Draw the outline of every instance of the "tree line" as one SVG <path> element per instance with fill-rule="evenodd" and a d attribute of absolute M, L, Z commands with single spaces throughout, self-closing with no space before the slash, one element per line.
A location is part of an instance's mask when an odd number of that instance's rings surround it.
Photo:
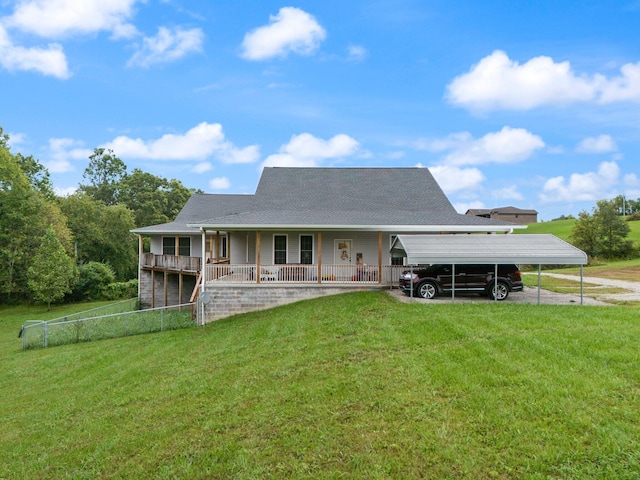
<path fill-rule="evenodd" d="M 10 303 L 34 300 L 46 304 L 63 299 L 76 299 L 114 297 L 133 291 L 135 297 L 135 280 L 137 276 L 138 250 L 137 238 L 129 231 L 134 228 L 172 221 L 195 190 L 187 188 L 178 180 L 168 180 L 137 169 L 128 172 L 125 163 L 111 151 L 100 148 L 94 149 L 80 184 L 74 194 L 62 197 L 55 194 L 48 170 L 34 157 L 10 152 L 9 138 L 0 126 L 0 303 Z"/>

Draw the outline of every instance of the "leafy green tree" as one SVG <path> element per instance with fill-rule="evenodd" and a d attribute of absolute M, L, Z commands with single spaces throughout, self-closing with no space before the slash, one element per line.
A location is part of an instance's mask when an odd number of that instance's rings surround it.
<path fill-rule="evenodd" d="M 9 140 L 9 136 L 8 135 L 4 133 L 3 129 L 0 125 L 0 148 L 8 149 L 8 147 L 7 145 Z"/>
<path fill-rule="evenodd" d="M 578 219 L 574 226 L 571 237 L 571 242 L 577 247 L 583 250 L 591 257 L 600 257 L 609 259 L 629 257 L 634 251 L 633 243 L 626 239 L 630 231 L 629 225 L 619 213 L 614 201 L 602 200 L 597 202 L 597 206 L 593 208 L 591 215 L 585 211 L 580 212 Z"/>
<path fill-rule="evenodd" d="M 25 157 L 20 154 L 16 154 L 15 158 L 20 165 L 22 170 L 29 180 L 32 187 L 39 192 L 48 200 L 55 200 L 55 195 L 48 170 L 36 159 L 32 156 Z"/>
<path fill-rule="evenodd" d="M 51 303 L 62 299 L 66 293 L 71 292 L 71 287 L 77 279 L 77 270 L 74 260 L 67 255 L 64 248 L 57 238 L 53 228 L 48 228 L 40 244 L 34 253 L 32 265 L 28 268 L 28 285 L 32 292 L 34 300 L 39 303 L 45 303 L 50 310 Z"/>
<path fill-rule="evenodd" d="M 602 256 L 609 259 L 616 258 L 623 258 L 629 256 L 633 250 L 633 246 L 632 242 L 626 239 L 630 231 L 630 226 L 619 214 L 615 201 L 602 200 L 597 202 L 597 208 L 594 215 L 599 226 L 599 228 Z"/>
<path fill-rule="evenodd" d="M 116 156 L 112 150 L 107 150 L 103 148 L 95 148 L 93 154 L 89 157 L 90 161 L 82 176 L 90 183 L 88 185 L 80 184 L 80 190 L 107 205 L 114 205 L 118 203 L 119 184 L 126 174 L 126 165 L 120 158 Z"/>
<path fill-rule="evenodd" d="M 74 248 L 77 262 L 81 264 L 95 261 L 109 265 L 115 271 L 117 281 L 125 281 L 137 276 L 137 244 L 136 237 L 129 231 L 135 227 L 133 213 L 126 207 L 122 205 L 107 206 L 103 203 L 83 193 L 77 193 L 67 197 L 59 199 L 61 209 L 67 219 L 75 240 Z"/>
<path fill-rule="evenodd" d="M 169 181 L 138 169 L 134 169 L 132 173 L 125 176 L 120 183 L 119 194 L 119 203 L 124 204 L 134 212 L 136 227 L 159 224 L 172 221 L 182 208 L 193 193 L 194 189 L 188 189 L 178 180 L 173 179 Z"/>
<path fill-rule="evenodd" d="M 579 214 L 572 231 L 570 239 L 572 244 L 586 253 L 590 257 L 597 257 L 599 253 L 599 243 L 597 222 L 594 216 L 590 214 L 585 210 L 582 210 Z"/>
<path fill-rule="evenodd" d="M 64 218 L 57 205 L 49 200 L 32 186 L 28 177 L 22 169 L 20 161 L 5 148 L 0 146 L 0 301 L 9 301 L 25 298 L 29 294 L 27 269 L 33 260 L 32 253 L 39 244 L 47 229 L 53 227 L 58 238 L 69 252 L 71 251 L 71 235 Z"/>

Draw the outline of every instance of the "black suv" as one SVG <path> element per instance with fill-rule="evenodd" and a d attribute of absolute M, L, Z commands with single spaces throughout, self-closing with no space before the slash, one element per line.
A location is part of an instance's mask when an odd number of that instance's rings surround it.
<path fill-rule="evenodd" d="M 523 291 L 523 285 L 519 269 L 517 265 L 498 265 L 497 292 L 494 277 L 496 265 L 470 264 L 455 265 L 455 292 L 477 292 L 500 301 L 506 299 L 510 291 Z M 421 267 L 413 271 L 413 279 L 410 272 L 406 271 L 401 274 L 399 286 L 406 294 L 410 294 L 413 287 L 414 296 L 429 299 L 445 292 L 452 292 L 452 265 L 437 264 L 426 267 Z"/>

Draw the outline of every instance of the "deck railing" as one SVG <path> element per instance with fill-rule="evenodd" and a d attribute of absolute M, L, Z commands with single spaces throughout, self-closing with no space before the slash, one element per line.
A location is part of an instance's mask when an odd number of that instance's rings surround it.
<path fill-rule="evenodd" d="M 354 265 L 342 265 L 326 264 L 321 266 L 320 279 L 318 277 L 318 265 L 281 264 L 277 265 L 261 265 L 258 272 L 255 264 L 237 265 L 238 264 L 214 265 L 207 264 L 206 269 L 206 282 L 212 282 L 240 284 L 245 283 L 258 283 L 258 278 L 260 283 L 301 283 L 310 284 L 314 283 L 341 284 L 373 284 L 394 285 L 398 283 L 400 273 L 408 268 L 404 266 L 388 266 L 366 265 L 362 266 Z"/>
<path fill-rule="evenodd" d="M 196 272 L 200 271 L 201 261 L 200 257 L 168 255 L 158 255 L 150 253 L 143 253 L 141 256 L 141 267 L 156 268 L 175 271 L 179 271 Z"/>

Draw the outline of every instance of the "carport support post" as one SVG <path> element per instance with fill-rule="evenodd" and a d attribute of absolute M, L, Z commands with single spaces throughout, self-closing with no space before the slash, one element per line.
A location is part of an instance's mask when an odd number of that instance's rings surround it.
<path fill-rule="evenodd" d="M 580 268 L 580 293 L 581 305 L 583 305 L 583 266 L 581 263 Z"/>
<path fill-rule="evenodd" d="M 455 299 L 455 264 L 452 264 L 452 301 L 456 300 Z"/>
<path fill-rule="evenodd" d="M 541 300 L 541 266 L 539 263 L 538 268 L 538 284 L 537 301 L 538 305 L 540 304 Z"/>
<path fill-rule="evenodd" d="M 410 301 L 412 302 L 414 294 L 413 279 L 413 266 L 411 263 L 410 268 Z"/>
<path fill-rule="evenodd" d="M 498 288 L 498 265 L 497 262 L 494 266 L 494 292 L 494 302 L 497 302 Z"/>

